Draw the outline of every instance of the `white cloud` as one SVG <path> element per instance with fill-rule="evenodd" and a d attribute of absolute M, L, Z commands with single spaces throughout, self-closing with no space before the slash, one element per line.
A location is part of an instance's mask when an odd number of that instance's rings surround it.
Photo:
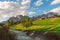
<path fill-rule="evenodd" d="M 13 2 L 10 2 L 4 1 L 5 2 L 0 2 L 0 9 L 10 9 L 14 7 L 10 5 L 12 4 L 12 5 L 17 3 Z"/>
<path fill-rule="evenodd" d="M 46 12 L 44 10 L 44 14 L 51 12 L 58 13 L 60 13 L 60 7 L 52 9 L 50 11 Z"/>
<path fill-rule="evenodd" d="M 0 22 L 1 21 L 10 17 L 18 15 L 24 15 L 22 16 L 26 15 L 26 10 L 30 7 L 29 4 L 30 6 L 30 1 L 28 0 L 21 0 L 23 1 L 17 0 L 17 2 L 9 1 L 0 2 L 0 20 L 1 18 Z"/>
<path fill-rule="evenodd" d="M 29 12 L 29 15 L 37 13 L 35 12 Z"/>
<path fill-rule="evenodd" d="M 39 6 L 43 4 L 42 0 L 37 0 L 37 1 L 33 3 L 37 6 Z"/>
<path fill-rule="evenodd" d="M 52 0 L 54 1 L 50 4 L 53 5 L 60 3 L 60 0 Z"/>
<path fill-rule="evenodd" d="M 60 12 L 60 7 L 50 10 L 50 12 L 58 12 L 56 13 Z"/>
<path fill-rule="evenodd" d="M 25 5 L 30 3 L 30 0 L 22 0 L 22 3 L 20 4 Z"/>

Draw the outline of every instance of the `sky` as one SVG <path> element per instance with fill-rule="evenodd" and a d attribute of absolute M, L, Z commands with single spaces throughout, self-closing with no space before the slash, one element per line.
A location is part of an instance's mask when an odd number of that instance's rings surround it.
<path fill-rule="evenodd" d="M 8 20 L 9 18 L 14 16 L 14 17 L 18 15 L 24 15 L 22 16 L 26 15 L 30 17 L 37 16 L 42 14 L 46 14 L 48 12 L 55 12 L 60 13 L 60 0 L 0 0 L 0 22 Z"/>

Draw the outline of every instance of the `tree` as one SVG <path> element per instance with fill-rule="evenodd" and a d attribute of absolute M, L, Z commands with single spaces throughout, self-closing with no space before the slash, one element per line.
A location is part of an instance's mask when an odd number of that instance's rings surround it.
<path fill-rule="evenodd" d="M 13 25 L 14 24 L 13 20 L 9 20 L 10 25 Z"/>
<path fill-rule="evenodd" d="M 28 27 L 32 26 L 32 21 L 28 16 L 24 16 L 22 19 L 22 25 L 27 28 Z"/>
<path fill-rule="evenodd" d="M 10 20 L 6 21 L 5 25 L 7 29 L 8 27 L 9 29 L 10 24 L 11 25 L 9 21 Z"/>

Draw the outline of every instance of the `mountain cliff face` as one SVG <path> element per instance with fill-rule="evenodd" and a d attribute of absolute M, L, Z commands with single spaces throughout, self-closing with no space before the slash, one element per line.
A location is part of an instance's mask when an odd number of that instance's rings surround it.
<path fill-rule="evenodd" d="M 16 18 L 20 19 L 24 16 L 21 15 L 17 15 Z"/>
<path fill-rule="evenodd" d="M 19 22 L 21 20 L 16 17 L 12 17 L 8 20 L 12 20 L 14 22 Z"/>
<path fill-rule="evenodd" d="M 17 17 L 12 17 L 8 19 L 11 20 L 14 22 L 21 22 L 22 20 L 20 19 L 24 16 L 20 15 L 15 16 Z"/>

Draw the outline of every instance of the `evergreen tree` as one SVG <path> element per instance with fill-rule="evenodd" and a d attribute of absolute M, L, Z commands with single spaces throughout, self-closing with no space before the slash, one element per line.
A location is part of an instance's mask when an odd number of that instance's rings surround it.
<path fill-rule="evenodd" d="M 32 26 L 32 21 L 28 16 L 24 16 L 22 19 L 22 22 L 23 26 L 27 28 L 28 27 Z"/>

